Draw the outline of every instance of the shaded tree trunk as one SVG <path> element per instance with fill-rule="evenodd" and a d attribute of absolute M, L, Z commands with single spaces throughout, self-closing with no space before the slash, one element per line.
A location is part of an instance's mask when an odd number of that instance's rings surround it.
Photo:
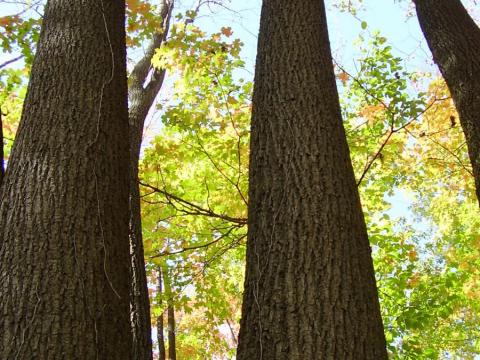
<path fill-rule="evenodd" d="M 170 300 L 167 311 L 168 313 L 168 345 L 169 359 L 172 360 L 176 360 L 176 344 L 175 325 L 175 316 L 174 307 L 171 301 Z"/>
<path fill-rule="evenodd" d="M 247 258 L 246 280 L 237 358 L 241 360 L 351 359 L 374 360 L 387 359 L 387 355 L 369 242 L 343 127 L 330 50 L 324 3 L 318 0 L 263 0 L 254 90 L 251 140 Z"/>
<path fill-rule="evenodd" d="M 168 328 L 167 326 L 168 334 L 168 348 L 169 360 L 176 360 L 176 335 L 175 312 L 173 300 L 173 293 L 171 287 L 171 280 L 169 276 L 168 266 L 165 263 L 162 269 L 163 276 L 165 289 L 165 296 L 167 300 L 167 320 Z"/>
<path fill-rule="evenodd" d="M 157 340 L 158 344 L 159 360 L 166 360 L 165 342 L 164 333 L 164 311 L 157 318 Z M 162 305 L 162 298 L 163 294 L 162 283 L 162 270 L 160 266 L 157 269 L 158 276 L 157 277 L 157 296 L 158 302 L 157 304 L 160 308 Z"/>
<path fill-rule="evenodd" d="M 450 91 L 460 117 L 460 122 L 466 138 L 469 156 L 472 165 L 477 197 L 480 201 L 480 60 L 480 29 L 469 15 L 460 0 L 414 0 L 419 22 L 428 44 L 432 52 L 434 61 L 438 65 Z"/>
<path fill-rule="evenodd" d="M 130 247 L 132 271 L 131 310 L 131 320 L 134 339 L 132 350 L 132 360 L 152 360 L 152 351 L 150 307 L 145 267 L 141 219 L 140 196 L 138 181 L 138 168 L 144 124 L 149 111 L 163 83 L 165 76 L 165 70 L 152 70 L 151 61 L 156 49 L 160 47 L 168 34 L 169 24 L 174 4 L 174 0 L 163 0 L 161 14 L 162 23 L 160 32 L 155 34 L 152 41 L 147 49 L 143 58 L 136 64 L 129 78 L 129 93 L 130 105 L 129 116 L 130 138 L 130 195 L 129 199 L 130 209 Z"/>
<path fill-rule="evenodd" d="M 129 153 L 125 37 L 125 1 L 92 0 L 76 1 L 57 0 L 47 2 L 42 29 L 18 132 L 4 180 L 0 210 L 0 359 L 129 359 L 132 343 L 129 312 L 130 280 L 130 265 L 128 233 Z"/>

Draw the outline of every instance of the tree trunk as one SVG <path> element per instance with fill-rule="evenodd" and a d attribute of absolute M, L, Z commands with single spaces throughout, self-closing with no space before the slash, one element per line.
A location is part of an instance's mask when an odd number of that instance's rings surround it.
<path fill-rule="evenodd" d="M 89 0 L 77 1 L 49 0 L 46 6 L 41 34 L 18 132 L 4 181 L 0 209 L 0 359 L 129 359 L 132 343 L 129 312 L 130 270 L 128 231 L 129 153 L 125 38 L 125 1 Z"/>
<path fill-rule="evenodd" d="M 150 109 L 163 83 L 165 76 L 165 70 L 157 70 L 151 71 L 151 61 L 156 49 L 160 47 L 168 33 L 169 24 L 174 4 L 173 0 L 163 0 L 161 14 L 162 22 L 161 27 L 162 31 L 154 35 L 153 39 L 144 56 L 136 65 L 130 76 L 129 96 L 130 102 L 129 118 L 130 136 L 130 196 L 129 200 L 130 208 L 130 247 L 132 271 L 131 312 L 132 331 L 134 336 L 132 351 L 132 360 L 152 360 L 152 348 L 150 314 L 150 306 L 145 267 L 141 219 L 140 196 L 138 181 L 138 168 L 144 123 Z M 148 84 L 144 85 L 150 74 Z"/>
<path fill-rule="evenodd" d="M 168 345 L 169 359 L 172 360 L 176 360 L 176 345 L 175 324 L 175 316 L 174 307 L 171 301 L 170 301 L 168 305 L 168 310 L 167 308 L 168 316 Z"/>
<path fill-rule="evenodd" d="M 460 0 L 414 0 L 420 25 L 433 55 L 433 59 L 438 66 L 448 86 L 460 117 L 460 122 L 465 135 L 475 180 L 477 198 L 480 202 L 480 59 L 480 30 L 465 9 Z"/>
<path fill-rule="evenodd" d="M 331 57 L 324 3 L 318 0 L 263 0 L 254 90 L 251 140 L 247 258 L 246 278 L 238 352 L 238 360 L 356 359 L 371 360 L 388 359 L 369 243 L 342 122 Z"/>
<path fill-rule="evenodd" d="M 167 305 L 168 343 L 168 348 L 169 360 L 176 360 L 176 335 L 175 314 L 173 300 L 173 295 L 171 287 L 171 280 L 169 276 L 168 266 L 165 262 L 162 269 L 165 289 L 165 296 L 167 300 Z"/>
<path fill-rule="evenodd" d="M 157 318 L 157 340 L 158 344 L 159 360 L 166 360 L 165 342 L 164 333 L 164 311 Z M 162 288 L 162 270 L 160 266 L 157 269 L 158 276 L 157 277 L 157 296 L 158 302 L 157 306 L 161 308 L 162 304 L 163 289 Z"/>

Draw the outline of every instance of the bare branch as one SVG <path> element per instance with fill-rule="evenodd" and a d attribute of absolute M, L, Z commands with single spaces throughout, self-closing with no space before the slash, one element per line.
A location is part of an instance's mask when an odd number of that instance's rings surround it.
<path fill-rule="evenodd" d="M 24 55 L 20 55 L 10 60 L 6 61 L 1 64 L 0 65 L 0 69 L 1 69 L 21 59 L 25 56 Z"/>
<path fill-rule="evenodd" d="M 168 203 L 175 206 L 174 202 L 175 202 L 187 208 L 187 209 L 176 209 L 189 214 L 190 215 L 199 215 L 219 219 L 243 226 L 247 223 L 247 219 L 243 218 L 238 218 L 229 216 L 225 214 L 219 214 L 210 209 L 204 208 L 187 200 L 181 198 L 164 190 L 143 182 L 139 181 L 140 185 L 163 195 L 164 195 Z"/>

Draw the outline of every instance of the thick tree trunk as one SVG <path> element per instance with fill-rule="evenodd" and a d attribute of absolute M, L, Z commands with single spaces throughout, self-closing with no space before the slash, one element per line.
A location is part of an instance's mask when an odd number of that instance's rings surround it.
<path fill-rule="evenodd" d="M 237 360 L 355 359 L 372 360 L 388 359 L 369 243 L 342 122 L 332 63 L 323 0 L 263 0 L 253 101 L 250 166 L 249 227 L 245 289 Z"/>
<path fill-rule="evenodd" d="M 87 0 L 80 1 L 50 0 L 46 6 L 41 33 L 19 129 L 4 181 L 0 214 L 0 359 L 129 359 L 132 342 L 129 314 L 130 270 L 128 233 L 129 153 L 125 40 L 125 1 Z"/>
<path fill-rule="evenodd" d="M 157 318 L 157 340 L 158 344 L 159 360 L 166 360 L 165 342 L 164 333 L 164 311 Z M 162 282 L 162 270 L 160 266 L 157 269 L 157 297 L 158 301 L 157 306 L 161 308 L 162 304 L 163 289 Z"/>
<path fill-rule="evenodd" d="M 414 0 L 420 25 L 430 48 L 435 62 L 438 66 L 449 88 L 458 112 L 467 143 L 470 160 L 472 165 L 476 188 L 477 197 L 480 202 L 480 29 L 469 15 L 460 0 Z"/>
<path fill-rule="evenodd" d="M 138 168 L 144 124 L 149 111 L 163 83 L 165 76 L 165 70 L 157 70 L 151 71 L 151 61 L 156 49 L 160 47 L 168 33 L 169 24 L 174 4 L 173 0 L 163 0 L 161 14 L 162 22 L 161 27 L 162 31 L 155 35 L 143 58 L 137 63 L 130 77 L 129 95 L 130 103 L 129 117 L 130 135 L 130 196 L 129 200 L 130 208 L 130 247 L 132 270 L 131 308 L 131 319 L 134 338 L 132 350 L 132 360 L 152 360 L 152 351 L 150 307 L 145 267 L 141 219 L 140 196 L 138 181 Z M 150 74 L 150 79 L 146 85 L 144 84 Z"/>

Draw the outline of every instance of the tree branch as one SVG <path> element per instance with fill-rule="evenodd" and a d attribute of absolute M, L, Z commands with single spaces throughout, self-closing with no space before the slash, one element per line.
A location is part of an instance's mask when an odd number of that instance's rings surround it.
<path fill-rule="evenodd" d="M 168 204 L 172 205 L 178 210 L 189 214 L 190 215 L 199 215 L 219 219 L 243 226 L 247 223 L 247 219 L 243 218 L 239 218 L 233 217 L 223 214 L 219 214 L 210 209 L 204 208 L 187 200 L 183 199 L 164 190 L 158 188 L 149 184 L 139 181 L 140 185 L 149 189 L 157 193 L 164 195 L 167 200 Z M 187 208 L 187 209 L 177 209 L 174 203 L 175 202 Z"/>
<path fill-rule="evenodd" d="M 20 55 L 10 60 L 6 61 L 1 64 L 0 65 L 0 69 L 1 69 L 21 59 L 25 56 L 24 55 Z"/>

